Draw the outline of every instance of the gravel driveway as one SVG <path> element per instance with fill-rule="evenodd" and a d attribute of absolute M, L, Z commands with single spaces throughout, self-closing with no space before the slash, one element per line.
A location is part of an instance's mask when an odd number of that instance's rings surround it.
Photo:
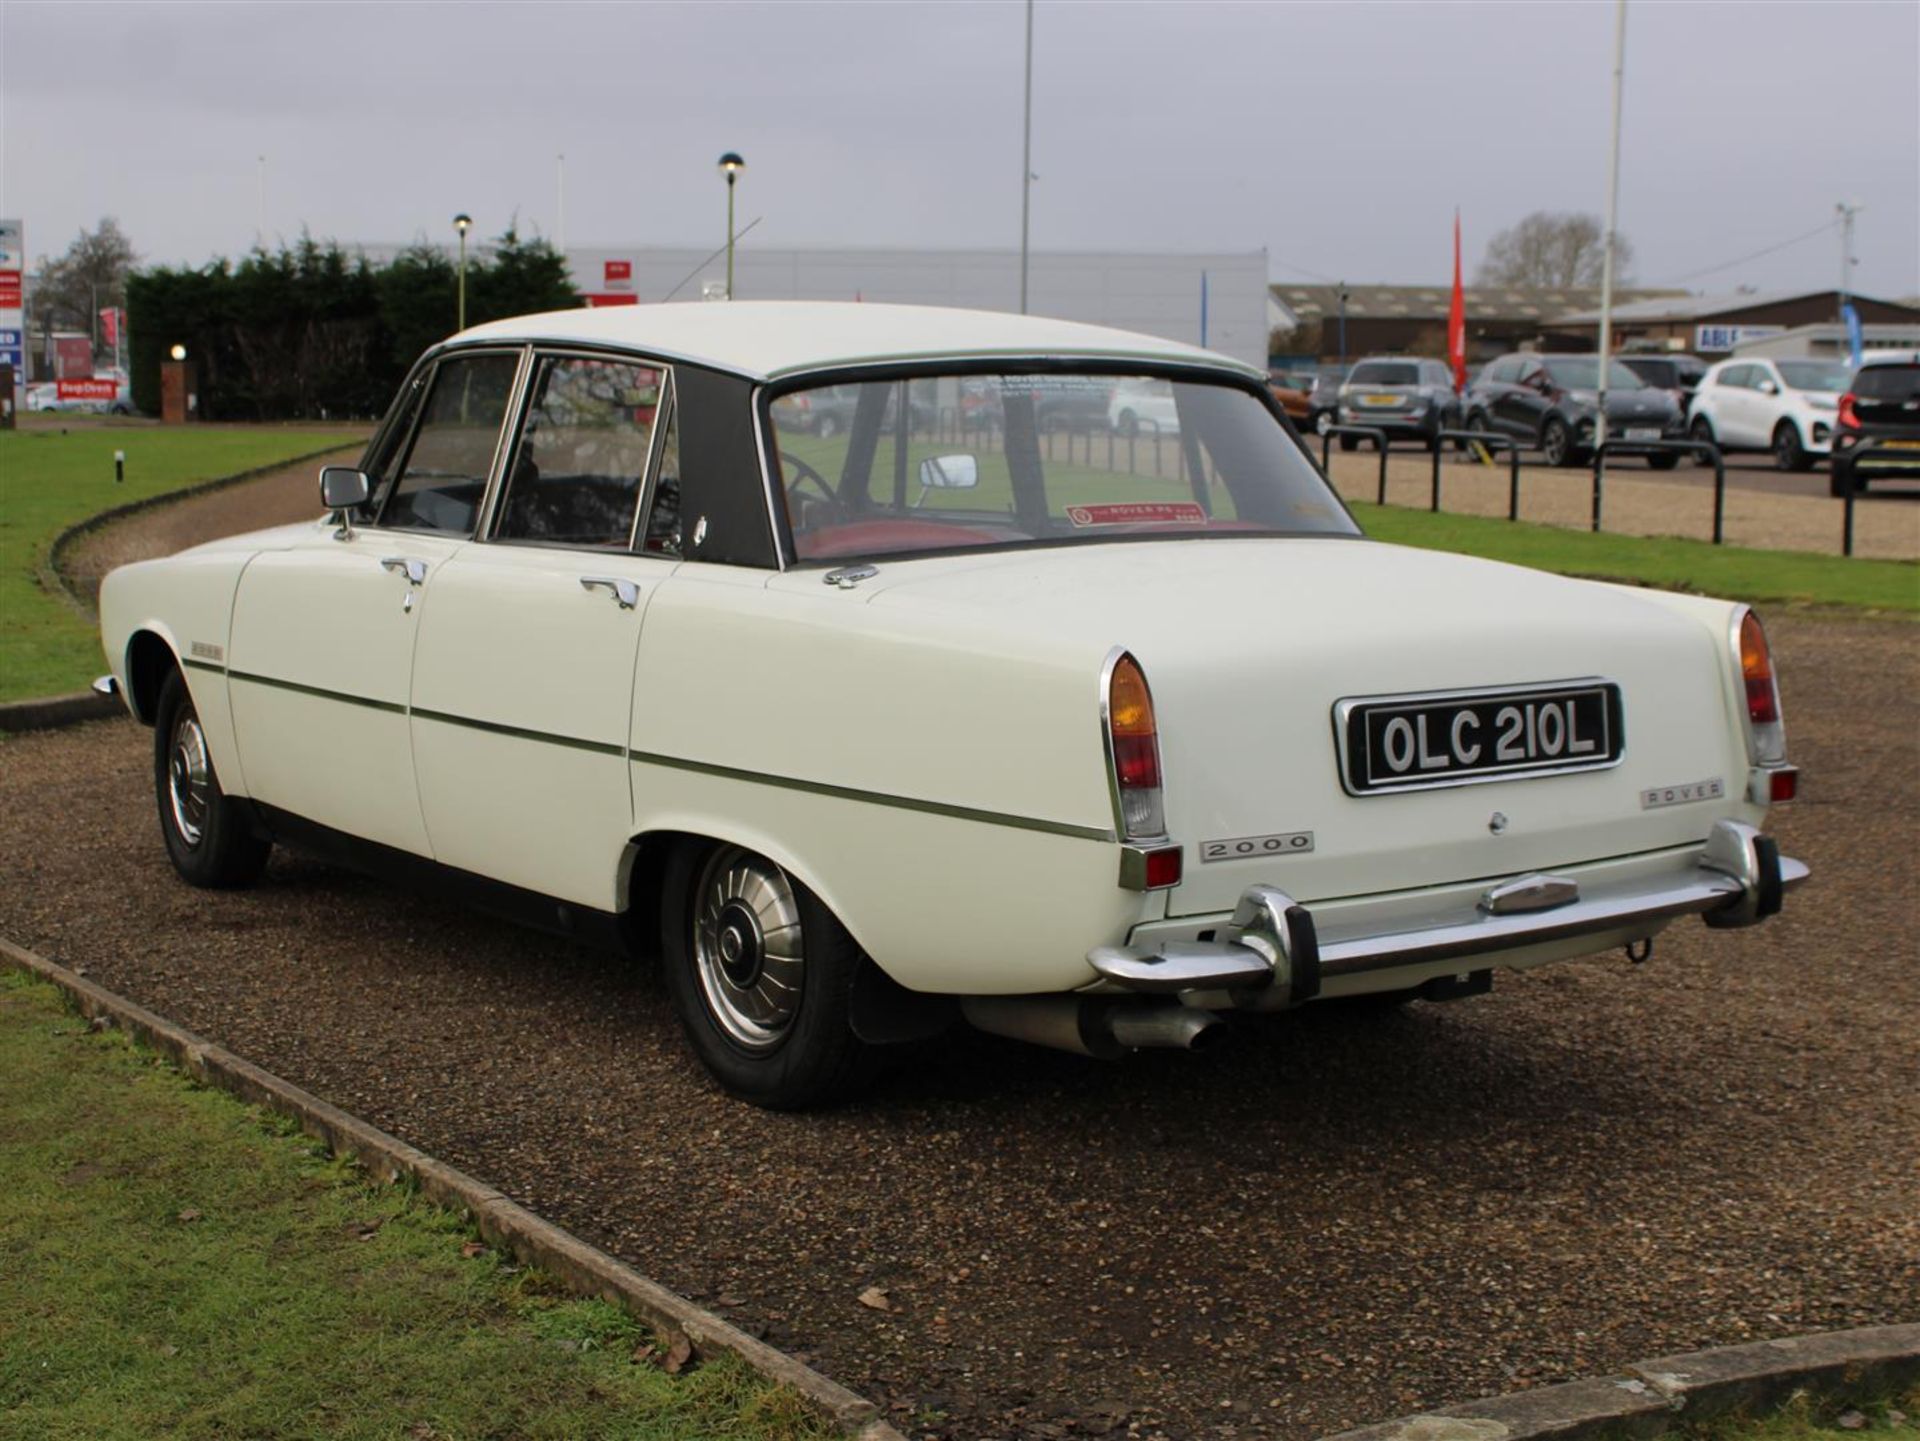
<path fill-rule="evenodd" d="M 1816 872 L 1780 921 L 1753 933 L 1678 925 L 1641 968 L 1612 956 L 1501 980 L 1491 997 L 1379 1018 L 1320 1008 L 1258 1026 L 1217 1051 L 1103 1065 L 968 1034 L 932 1046 L 862 1103 L 825 1116 L 772 1116 L 729 1101 L 701 1079 L 651 973 L 295 857 L 277 855 L 264 887 L 243 895 L 194 892 L 172 878 L 155 829 L 146 731 L 118 721 L 0 743 L 0 930 L 434 1152 L 887 1404 L 911 1434 L 971 1438 L 1115 1434 L 1305 1437 L 1449 1401 L 1602 1371 L 1634 1357 L 1797 1332 L 1920 1318 L 1920 818 L 1920 656 L 1911 624 L 1779 616 L 1773 629 L 1804 798 L 1776 828 Z M 894 1311 L 858 1304 L 868 1286 L 884 1287 Z"/>

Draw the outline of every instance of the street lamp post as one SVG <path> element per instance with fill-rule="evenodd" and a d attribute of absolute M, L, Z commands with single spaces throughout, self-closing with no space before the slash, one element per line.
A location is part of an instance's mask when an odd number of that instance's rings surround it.
<path fill-rule="evenodd" d="M 457 289 L 457 330 L 464 330 L 466 325 L 467 236 L 473 224 L 472 218 L 463 212 L 455 216 L 453 222 L 459 238 L 459 255 Z"/>
<path fill-rule="evenodd" d="M 734 298 L 735 202 L 735 187 L 738 173 L 744 170 L 745 162 L 738 153 L 729 151 L 723 154 L 718 161 L 718 166 L 725 178 L 727 186 L 726 287 L 726 297 L 729 302 Z"/>

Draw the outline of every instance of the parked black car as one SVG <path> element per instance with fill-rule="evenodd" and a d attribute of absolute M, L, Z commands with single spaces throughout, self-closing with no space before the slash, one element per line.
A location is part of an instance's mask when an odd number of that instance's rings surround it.
<path fill-rule="evenodd" d="M 1590 354 L 1550 354 L 1512 353 L 1488 364 L 1467 393 L 1467 429 L 1485 429 L 1510 436 L 1523 446 L 1540 449 L 1549 465 L 1585 465 L 1592 452 L 1598 410 L 1598 358 Z M 1633 442 L 1685 439 L 1684 412 L 1665 391 L 1650 386 L 1617 358 L 1608 371 L 1609 454 L 1632 451 Z M 1643 452 L 1650 468 L 1667 471 L 1678 465 L 1678 452 Z"/>
<path fill-rule="evenodd" d="M 1439 361 L 1408 357 L 1373 357 L 1357 362 L 1338 391 L 1338 423 L 1378 427 L 1388 432 L 1389 438 L 1417 437 L 1432 445 L 1440 429 L 1459 429 L 1461 408 L 1448 368 Z M 1354 450 L 1360 437 L 1340 436 L 1341 449 Z"/>
<path fill-rule="evenodd" d="M 1696 390 L 1708 369 L 1707 363 L 1696 356 L 1680 353 L 1623 354 L 1619 360 L 1652 387 L 1667 391 L 1673 398 L 1684 416 Z"/>
<path fill-rule="evenodd" d="M 1867 487 L 1870 480 L 1894 477 L 1920 478 L 1920 358 L 1867 360 L 1854 376 L 1849 390 L 1840 400 L 1832 448 L 1831 492 L 1836 498 Z"/>

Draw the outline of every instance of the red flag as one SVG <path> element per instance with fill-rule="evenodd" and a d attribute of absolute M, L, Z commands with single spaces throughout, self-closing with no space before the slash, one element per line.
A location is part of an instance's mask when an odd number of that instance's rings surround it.
<path fill-rule="evenodd" d="M 112 346 L 118 344 L 118 336 L 120 311 L 116 307 L 99 311 L 102 335 L 105 344 Z"/>
<path fill-rule="evenodd" d="M 1461 268 L 1461 238 L 1459 212 L 1455 209 L 1453 282 L 1449 309 L 1447 339 L 1448 355 L 1457 392 L 1463 392 L 1467 382 L 1466 347 L 1464 304 Z"/>

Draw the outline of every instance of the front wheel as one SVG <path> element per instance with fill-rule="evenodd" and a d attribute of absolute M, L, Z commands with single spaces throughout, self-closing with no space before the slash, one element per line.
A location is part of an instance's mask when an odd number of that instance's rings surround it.
<path fill-rule="evenodd" d="M 156 794 L 161 828 L 169 857 L 180 876 L 194 886 L 219 889 L 247 887 L 257 881 L 265 867 L 272 843 L 255 833 L 242 806 L 225 795 L 215 774 L 206 737 L 181 673 L 170 672 L 161 690 L 156 716 L 154 765 Z"/>
<path fill-rule="evenodd" d="M 1645 458 L 1649 469 L 1656 471 L 1672 471 L 1677 467 L 1680 457 L 1673 453 L 1651 453 Z"/>
<path fill-rule="evenodd" d="M 1772 448 L 1776 469 L 1785 472 L 1803 472 L 1810 468 L 1813 459 L 1802 443 L 1797 427 L 1790 421 L 1783 420 L 1776 428 L 1773 438 Z"/>
<path fill-rule="evenodd" d="M 734 1095 L 768 1109 L 795 1110 L 825 1104 L 846 1095 L 863 1079 L 872 1050 L 855 1036 L 850 1025 L 851 990 L 863 956 L 853 938 L 818 898 L 770 859 L 741 847 L 684 845 L 674 855 L 664 881 L 663 955 L 669 992 L 693 1050 L 715 1079 Z"/>

